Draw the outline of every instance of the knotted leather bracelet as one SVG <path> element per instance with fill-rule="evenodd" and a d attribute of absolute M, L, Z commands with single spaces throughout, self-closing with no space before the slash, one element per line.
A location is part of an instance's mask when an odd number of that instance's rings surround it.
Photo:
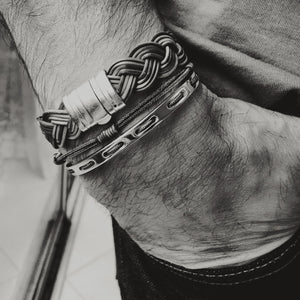
<path fill-rule="evenodd" d="M 150 43 L 141 44 L 132 51 L 127 59 L 121 60 L 111 66 L 107 72 L 102 71 L 95 77 L 84 83 L 65 97 L 59 109 L 46 111 L 38 119 L 42 131 L 47 139 L 55 148 L 59 148 L 60 152 L 55 155 L 55 163 L 61 164 L 67 161 L 67 169 L 74 175 L 82 175 L 100 166 L 153 129 L 189 98 L 198 85 L 198 78 L 193 69 L 193 65 L 189 62 L 185 53 L 180 45 L 170 33 L 163 32 L 156 35 Z M 66 152 L 65 148 L 68 144 L 77 139 L 86 132 L 97 127 L 97 135 L 85 142 Z M 137 103 L 129 103 L 132 97 L 139 99 Z"/>

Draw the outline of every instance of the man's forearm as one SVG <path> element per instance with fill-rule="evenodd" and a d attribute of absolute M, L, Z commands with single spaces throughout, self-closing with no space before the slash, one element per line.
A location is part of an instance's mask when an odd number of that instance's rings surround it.
<path fill-rule="evenodd" d="M 120 223 L 144 249 L 165 259 L 190 267 L 222 257 L 233 258 L 238 253 L 250 252 L 260 245 L 283 236 L 289 236 L 299 224 L 298 217 L 299 203 L 297 195 L 299 164 L 299 119 L 273 113 L 240 101 L 208 96 L 199 91 L 174 119 L 169 120 L 166 126 L 156 131 L 154 136 L 137 143 L 135 150 L 119 156 L 99 170 L 84 177 L 87 186 L 96 199 L 108 207 Z M 118 59 L 128 55 L 131 49 L 139 43 L 149 41 L 152 36 L 162 30 L 162 25 L 150 1 L 111 0 L 101 1 L 44 1 L 30 0 L 14 2 L 1 9 L 30 75 L 35 88 L 44 105 L 49 108 L 58 108 L 63 96 Z"/>
<path fill-rule="evenodd" d="M 129 51 L 139 43 L 148 41 L 153 35 L 162 30 L 162 27 L 151 0 L 125 1 L 118 0 L 92 1 L 48 1 L 27 0 L 8 3 L 2 6 L 2 12 L 16 44 L 18 50 L 25 63 L 34 86 L 45 107 L 57 108 L 63 95 L 68 93 L 101 70 L 106 68 L 116 60 L 127 56 Z"/>

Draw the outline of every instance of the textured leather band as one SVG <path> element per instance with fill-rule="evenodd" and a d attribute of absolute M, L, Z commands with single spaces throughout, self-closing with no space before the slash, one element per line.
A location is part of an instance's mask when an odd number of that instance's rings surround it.
<path fill-rule="evenodd" d="M 87 130 L 91 127 L 98 124 L 102 125 L 111 121 L 111 115 L 123 108 L 126 103 L 133 94 L 147 91 L 151 92 L 151 89 L 157 80 L 171 77 L 188 64 L 188 59 L 180 44 L 175 40 L 173 35 L 169 33 L 163 32 L 156 35 L 151 42 L 143 44 L 137 47 L 130 53 L 129 58 L 116 62 L 106 73 L 100 72 L 96 77 L 91 79 L 70 94 L 64 98 L 64 104 L 57 110 L 46 111 L 38 120 L 42 131 L 54 148 L 62 148 L 68 140 L 73 140 L 78 138 L 81 132 Z M 115 106 L 109 106 L 115 101 Z"/>

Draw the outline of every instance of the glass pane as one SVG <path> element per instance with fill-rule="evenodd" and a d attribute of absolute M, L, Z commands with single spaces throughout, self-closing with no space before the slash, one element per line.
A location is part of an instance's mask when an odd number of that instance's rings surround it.
<path fill-rule="evenodd" d="M 48 223 L 61 209 L 61 178 L 60 169 L 52 163 L 52 156 L 53 150 L 44 139 L 37 125 L 36 118 L 40 113 L 36 98 L 32 90 L 31 85 L 12 45 L 0 38 L 0 267 L 0 299 L 9 299 L 13 296 L 21 295 L 27 288 L 29 278 L 38 257 Z"/>

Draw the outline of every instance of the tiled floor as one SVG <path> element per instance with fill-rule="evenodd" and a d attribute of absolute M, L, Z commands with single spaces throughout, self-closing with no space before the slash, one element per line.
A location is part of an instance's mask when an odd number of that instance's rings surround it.
<path fill-rule="evenodd" d="M 2 164 L 3 172 L 0 181 L 0 189 L 1 193 L 0 198 L 0 300 L 10 300 L 12 295 L 16 293 L 17 285 L 22 279 L 24 272 L 29 267 L 28 262 L 28 254 L 31 249 L 39 227 L 41 226 L 41 222 L 46 222 L 46 220 L 42 221 L 42 217 L 45 209 L 48 204 L 49 198 L 54 181 L 53 177 L 48 178 L 44 178 L 33 173 L 24 159 L 18 159 L 14 160 L 6 160 L 5 164 Z"/>
<path fill-rule="evenodd" d="M 96 299 L 111 300 L 120 300 L 120 294 L 118 285 L 115 279 L 115 263 L 114 248 L 110 215 L 106 210 L 92 198 L 88 197 L 84 206 L 71 255 L 67 269 L 65 281 L 60 299 L 63 300 L 92 300 Z"/>

